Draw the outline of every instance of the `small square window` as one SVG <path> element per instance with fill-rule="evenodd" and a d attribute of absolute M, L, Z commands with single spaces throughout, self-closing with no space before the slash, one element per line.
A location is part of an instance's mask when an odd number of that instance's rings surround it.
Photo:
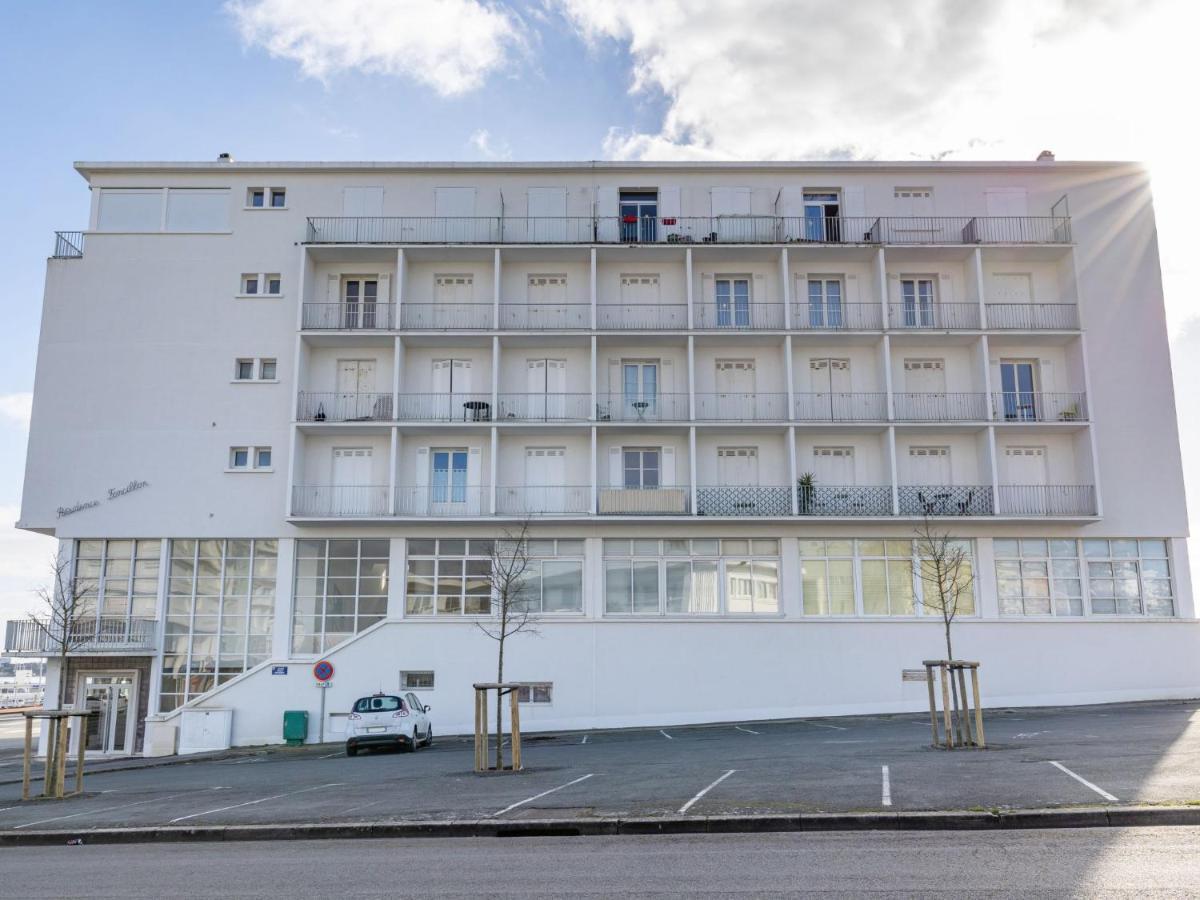
<path fill-rule="evenodd" d="M 259 293 L 259 279 L 258 275 L 243 275 L 242 282 L 242 290 L 243 294 L 254 295 Z"/>
<path fill-rule="evenodd" d="M 429 691 L 434 689 L 435 683 L 435 675 L 433 671 L 402 671 L 400 674 L 400 690 L 420 690 Z"/>
<path fill-rule="evenodd" d="M 271 208 L 284 208 L 286 205 L 286 193 L 284 188 L 272 188 L 270 194 Z"/>
<path fill-rule="evenodd" d="M 263 208 L 265 205 L 266 193 L 264 189 L 260 188 L 252 188 L 248 190 L 247 199 L 247 206 L 255 208 Z"/>
<path fill-rule="evenodd" d="M 254 359 L 238 359 L 236 362 L 236 369 L 235 376 L 237 380 L 252 380 L 254 377 Z"/>
<path fill-rule="evenodd" d="M 520 685 L 516 690 L 519 704 L 548 704 L 552 702 L 553 683 L 534 683 Z"/>
<path fill-rule="evenodd" d="M 281 276 L 278 274 L 267 274 L 265 277 L 266 294 L 277 295 L 281 293 Z"/>
<path fill-rule="evenodd" d="M 271 448 L 257 448 L 255 458 L 255 468 L 270 468 L 272 455 Z"/>
<path fill-rule="evenodd" d="M 230 467 L 236 469 L 243 468 L 247 468 L 249 463 L 249 448 L 243 447 L 233 447 L 230 453 Z"/>
<path fill-rule="evenodd" d="M 277 364 L 275 359 L 264 359 L 261 361 L 260 374 L 260 378 L 267 381 L 276 380 L 277 376 Z"/>

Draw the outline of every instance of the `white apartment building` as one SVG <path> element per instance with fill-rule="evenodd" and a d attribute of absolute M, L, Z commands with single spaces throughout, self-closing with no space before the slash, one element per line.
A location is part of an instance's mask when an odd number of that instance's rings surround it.
<path fill-rule="evenodd" d="M 485 575 L 491 543 L 531 518 L 532 585 L 540 633 L 511 640 L 505 676 L 526 683 L 525 727 L 581 728 L 921 710 L 926 690 L 900 673 L 944 654 L 940 618 L 925 611 L 913 530 L 928 517 L 972 555 L 974 601 L 955 625 L 957 655 L 980 660 L 987 705 L 1071 704 L 1200 694 L 1200 634 L 1187 566 L 1184 494 L 1149 179 L 1137 164 L 1039 161 L 1031 163 L 78 163 L 93 198 L 87 231 L 60 234 L 48 267 L 21 527 L 56 536 L 87 594 L 86 641 L 50 671 L 48 702 L 95 707 L 87 747 L 99 753 L 153 753 L 280 741 L 283 710 L 310 710 L 310 738 L 338 736 L 353 699 L 378 690 L 420 689 L 442 733 L 471 730 L 471 682 L 495 679 L 495 645 L 474 624 L 490 610 Z M 7 652 L 43 656 L 46 644 L 26 622 L 9 623 Z M 310 666 L 324 658 L 336 667 L 331 688 L 317 689 Z"/>

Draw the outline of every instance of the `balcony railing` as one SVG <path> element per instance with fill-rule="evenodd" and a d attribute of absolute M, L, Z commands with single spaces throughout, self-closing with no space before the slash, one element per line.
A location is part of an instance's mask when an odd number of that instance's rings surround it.
<path fill-rule="evenodd" d="M 695 393 L 695 419 L 700 421 L 788 421 L 788 399 L 786 393 L 773 393 L 751 392 L 741 393 L 726 392 L 722 393 Z"/>
<path fill-rule="evenodd" d="M 1057 303 L 1027 302 L 1025 303 L 985 303 L 985 311 L 988 328 L 996 330 L 1075 330 L 1079 329 L 1078 309 L 1075 303 Z"/>
<path fill-rule="evenodd" d="M 499 394 L 496 419 L 500 421 L 578 421 L 590 419 L 593 409 L 590 393 L 516 393 L 518 394 Z"/>
<path fill-rule="evenodd" d="M 391 421 L 393 417 L 392 393 L 301 392 L 298 396 L 297 421 L 310 422 Z"/>
<path fill-rule="evenodd" d="M 802 516 L 843 517 L 875 517 L 892 515 L 892 490 L 889 485 L 859 486 L 798 485 L 796 489 L 798 514 Z"/>
<path fill-rule="evenodd" d="M 673 304 L 598 304 L 597 309 L 597 328 L 603 330 L 683 330 L 687 328 L 688 320 L 686 302 Z"/>
<path fill-rule="evenodd" d="M 992 398 L 994 417 L 1001 422 L 1013 423 L 1030 422 L 1065 422 L 1086 421 L 1088 417 L 1086 392 L 1029 392 L 1015 391 L 994 393 Z"/>
<path fill-rule="evenodd" d="M 1033 516 L 1095 516 L 1097 512 L 1094 485 L 999 485 L 998 490 L 998 511 L 1000 515 Z"/>
<path fill-rule="evenodd" d="M 30 620 L 11 620 L 7 622 L 4 650 L 8 653 L 58 655 L 65 645 L 69 653 L 114 653 L 154 651 L 157 646 L 157 623 L 155 619 L 102 616 L 98 617 L 82 617 L 72 623 L 65 633 L 61 624 L 41 623 Z"/>
<path fill-rule="evenodd" d="M 889 329 L 910 330 L 927 329 L 934 330 L 973 330 L 981 328 L 979 304 L 975 303 L 932 303 L 928 304 L 900 302 L 889 304 Z"/>
<path fill-rule="evenodd" d="M 838 303 L 840 304 L 794 302 L 791 317 L 791 328 L 795 330 L 880 330 L 883 326 L 882 310 L 879 303 Z"/>
<path fill-rule="evenodd" d="M 389 515 L 389 488 L 385 485 L 295 485 L 292 491 L 292 515 L 306 517 L 334 518 L 341 517 L 380 517 Z"/>
<path fill-rule="evenodd" d="M 75 231 L 56 231 L 55 236 L 55 242 L 53 258 L 69 259 L 74 258 L 82 258 L 84 250 L 84 244 L 85 236 L 83 232 Z"/>
<path fill-rule="evenodd" d="M 412 517 L 476 517 L 490 514 L 490 504 L 491 488 L 481 486 L 444 483 L 425 486 L 398 486 L 395 493 L 395 511 L 397 516 Z"/>
<path fill-rule="evenodd" d="M 878 392 L 861 393 L 857 392 L 833 392 L 829 393 L 799 393 L 794 395 L 796 421 L 815 422 L 864 422 L 887 421 L 886 393 Z"/>
<path fill-rule="evenodd" d="M 759 516 L 780 517 L 792 515 L 792 491 L 786 486 L 712 486 L 696 488 L 697 515 L 706 516 Z"/>
<path fill-rule="evenodd" d="M 462 302 L 443 302 L 439 303 L 419 302 L 410 302 L 406 300 L 399 306 L 399 327 L 408 330 L 473 330 L 492 329 L 494 322 L 494 305 L 490 303 Z"/>
<path fill-rule="evenodd" d="M 756 244 L 1031 244 L 1068 243 L 1072 240 L 1069 217 L 920 217 L 725 215 L 719 216 L 626 216 L 505 217 L 495 216 L 445 217 L 309 217 L 304 240 L 313 244 Z"/>
<path fill-rule="evenodd" d="M 903 392 L 894 394 L 893 399 L 895 418 L 900 421 L 942 422 L 961 421 L 982 421 L 988 418 L 988 397 L 986 393 L 925 393 Z"/>
<path fill-rule="evenodd" d="M 317 330 L 368 331 L 386 331 L 393 327 L 395 316 L 395 305 L 391 303 L 375 302 L 369 303 L 319 302 L 304 302 L 302 312 L 302 328 Z"/>
<path fill-rule="evenodd" d="M 587 514 L 592 510 L 592 488 L 587 486 L 501 486 L 496 489 L 497 513 L 501 515 L 542 515 Z"/>
<path fill-rule="evenodd" d="M 657 486 L 637 488 L 603 487 L 598 490 L 598 509 L 600 515 L 690 515 L 691 494 L 689 486 Z"/>
<path fill-rule="evenodd" d="M 427 393 L 407 393 L 398 395 L 396 419 L 401 421 L 454 422 L 491 422 L 493 414 L 491 393 L 480 393 L 463 394 Z"/>
<path fill-rule="evenodd" d="M 755 302 L 740 305 L 736 303 L 727 304 L 699 303 L 694 306 L 694 325 L 695 329 L 720 330 L 753 330 L 782 329 L 784 325 L 784 303 Z"/>
<path fill-rule="evenodd" d="M 571 303 L 537 304 L 503 303 L 500 307 L 500 329 L 523 330 L 568 330 L 589 329 L 591 325 L 591 304 L 587 302 L 575 302 Z"/>
<path fill-rule="evenodd" d="M 624 396 L 620 395 L 608 395 L 598 398 L 597 420 L 602 421 L 641 422 L 676 422 L 689 420 L 689 399 L 687 393 L 668 393 L 668 394 Z"/>
<path fill-rule="evenodd" d="M 900 514 L 907 516 L 926 516 L 933 517 L 956 516 L 991 516 L 994 511 L 991 485 L 900 485 L 898 489 Z"/>

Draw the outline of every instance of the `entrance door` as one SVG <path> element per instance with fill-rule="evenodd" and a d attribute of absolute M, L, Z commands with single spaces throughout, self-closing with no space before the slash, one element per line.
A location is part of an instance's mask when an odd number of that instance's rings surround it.
<path fill-rule="evenodd" d="M 755 364 L 753 360 L 716 360 L 717 416 L 723 420 L 735 420 L 756 417 L 754 408 L 756 403 L 755 382 Z"/>
<path fill-rule="evenodd" d="M 342 297 L 342 327 L 350 329 L 375 329 L 377 319 L 378 280 L 374 278 L 348 277 L 343 280 Z"/>
<path fill-rule="evenodd" d="M 86 720 L 85 749 L 90 752 L 109 754 L 131 754 L 133 749 L 133 728 L 136 718 L 136 680 L 134 675 L 89 674 L 82 677 L 79 690 L 84 706 L 92 715 Z"/>
<path fill-rule="evenodd" d="M 640 243 L 653 242 L 657 239 L 658 196 L 656 191 L 622 191 L 620 195 L 619 208 L 621 243 Z"/>
<path fill-rule="evenodd" d="M 1003 416 L 1007 421 L 1034 421 L 1038 420 L 1037 396 L 1035 382 L 1035 361 L 1002 360 L 1000 366 Z"/>
<path fill-rule="evenodd" d="M 350 360 L 338 360 L 338 375 L 336 408 L 335 412 L 339 421 L 367 420 L 375 417 L 373 406 L 374 401 L 376 364 L 375 360 Z"/>

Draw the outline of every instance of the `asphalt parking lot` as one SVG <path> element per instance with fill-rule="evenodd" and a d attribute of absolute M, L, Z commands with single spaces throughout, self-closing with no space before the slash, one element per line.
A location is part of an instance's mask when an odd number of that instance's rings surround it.
<path fill-rule="evenodd" d="M 778 813 L 1000 809 L 1119 804 L 1200 803 L 1200 702 L 1188 701 L 1032 710 L 988 710 L 986 720 L 989 750 L 948 752 L 931 748 L 928 719 L 918 715 L 850 717 L 526 736 L 524 774 L 480 777 L 471 772 L 473 755 L 469 739 L 443 738 L 416 753 L 372 752 L 347 759 L 339 745 L 260 749 L 220 758 L 88 774 L 86 795 L 61 802 L 20 803 L 19 767 L 0 768 L 0 807 L 0 830 L 144 826 L 614 816 L 701 816 Z"/>

